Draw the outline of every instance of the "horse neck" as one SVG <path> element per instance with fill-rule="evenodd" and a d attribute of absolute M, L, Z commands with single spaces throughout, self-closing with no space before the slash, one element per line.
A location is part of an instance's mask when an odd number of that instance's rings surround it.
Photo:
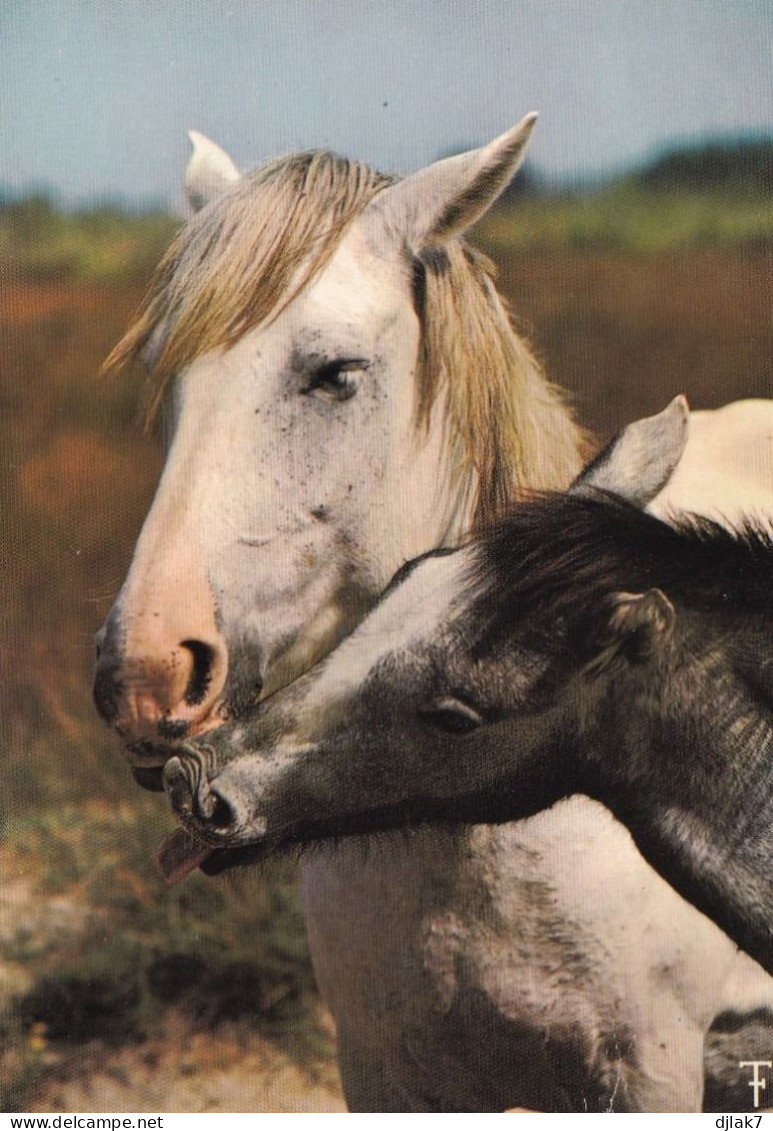
<path fill-rule="evenodd" d="M 438 278 L 429 273 L 419 378 L 420 416 L 430 429 L 440 429 L 450 468 L 448 519 L 440 545 L 453 545 L 474 530 L 484 529 L 500 517 L 520 494 L 531 489 L 564 490 L 580 471 L 588 438 L 574 420 L 559 390 L 550 384 L 526 342 L 513 329 L 506 304 L 476 255 L 469 261 L 454 248 L 455 274 Z"/>
<path fill-rule="evenodd" d="M 740 946 L 773 974 L 773 728 L 750 696 L 739 704 L 737 688 L 728 682 L 718 661 L 714 671 L 683 665 L 677 688 L 661 679 L 648 708 L 630 696 L 616 692 L 618 718 L 611 727 L 609 716 L 603 720 L 593 743 L 596 780 L 588 791 L 606 804 L 630 830 L 642 854 L 683 896 L 709 916 Z"/>

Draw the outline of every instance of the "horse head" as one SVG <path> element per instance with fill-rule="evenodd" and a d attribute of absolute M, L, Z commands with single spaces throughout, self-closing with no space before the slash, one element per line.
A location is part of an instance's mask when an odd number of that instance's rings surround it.
<path fill-rule="evenodd" d="M 162 766 L 171 745 L 241 713 L 258 698 L 309 668 L 362 618 L 398 565 L 425 549 L 452 541 L 471 523 L 504 504 L 527 463 L 545 487 L 565 482 L 576 465 L 577 431 L 510 327 L 482 260 L 457 238 L 496 198 L 520 164 L 535 120 L 531 115 L 489 145 L 437 163 L 400 182 L 324 152 L 293 155 L 240 177 L 229 157 L 198 134 L 185 185 L 195 210 L 160 265 L 137 321 L 107 364 L 141 354 L 155 384 L 155 400 L 170 417 L 172 439 L 158 492 L 139 539 L 129 574 L 98 639 L 95 699 L 100 713 L 127 740 L 133 765 L 142 770 Z"/>

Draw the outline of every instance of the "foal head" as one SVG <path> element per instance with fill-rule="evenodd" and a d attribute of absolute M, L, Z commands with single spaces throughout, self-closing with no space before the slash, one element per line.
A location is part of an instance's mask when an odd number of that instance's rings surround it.
<path fill-rule="evenodd" d="M 629 504 L 595 494 L 594 482 L 631 479 L 631 495 L 642 503 L 660 489 L 681 452 L 686 430 L 685 406 L 679 400 L 660 417 L 632 426 L 576 484 L 573 495 L 544 497 L 518 507 L 494 532 L 453 552 L 431 552 L 400 571 L 363 625 L 320 667 L 270 699 L 249 720 L 218 731 L 166 765 L 165 782 L 182 821 L 210 843 L 241 847 L 251 843 L 381 828 L 427 818 L 504 819 L 542 807 L 573 787 L 553 752 L 569 747 L 619 665 L 642 665 L 670 635 L 671 606 L 657 590 L 638 596 L 620 592 L 621 578 L 639 577 L 630 559 L 646 530 L 663 526 Z M 228 853 L 211 857 L 209 868 L 232 862 Z M 660 439 L 662 459 L 644 439 Z"/>

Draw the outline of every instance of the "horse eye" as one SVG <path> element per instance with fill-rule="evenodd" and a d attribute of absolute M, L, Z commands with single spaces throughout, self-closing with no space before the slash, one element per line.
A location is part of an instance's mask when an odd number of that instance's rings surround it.
<path fill-rule="evenodd" d="M 479 712 L 469 704 L 455 697 L 443 697 L 422 709 L 420 713 L 425 720 L 433 726 L 446 733 L 457 735 L 467 734 L 479 727 L 485 721 Z"/>
<path fill-rule="evenodd" d="M 303 391 L 304 395 L 314 395 L 337 401 L 345 401 L 355 396 L 359 388 L 359 375 L 369 364 L 363 359 L 347 359 L 332 361 L 321 365 L 314 373 Z"/>

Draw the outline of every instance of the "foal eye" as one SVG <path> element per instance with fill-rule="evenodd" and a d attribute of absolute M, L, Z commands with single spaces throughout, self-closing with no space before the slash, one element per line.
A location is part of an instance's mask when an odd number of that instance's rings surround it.
<path fill-rule="evenodd" d="M 359 388 L 361 373 L 369 366 L 365 359 L 344 359 L 325 363 L 315 370 L 303 391 L 303 394 L 341 402 L 348 400 L 355 396 Z"/>
<path fill-rule="evenodd" d="M 484 721 L 479 712 L 469 704 L 457 698 L 448 696 L 441 698 L 422 709 L 420 713 L 425 720 L 433 726 L 446 733 L 457 735 L 467 734 L 479 727 Z"/>

